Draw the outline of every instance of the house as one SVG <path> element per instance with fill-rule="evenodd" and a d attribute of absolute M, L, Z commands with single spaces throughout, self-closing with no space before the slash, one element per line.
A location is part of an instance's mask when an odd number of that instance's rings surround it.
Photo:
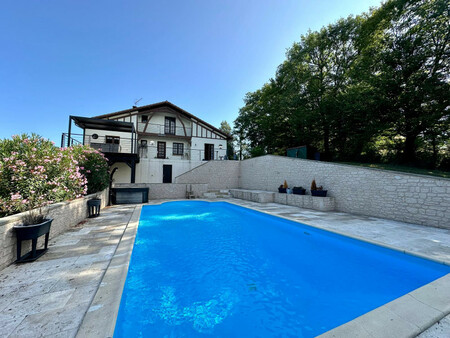
<path fill-rule="evenodd" d="M 175 177 L 184 173 L 208 161 L 215 160 L 225 160 L 227 152 L 227 142 L 230 136 L 211 125 L 168 101 L 148 105 L 97 116 L 90 118 L 75 116 L 70 116 L 68 133 L 62 135 L 61 147 L 76 144 L 83 144 L 88 145 L 103 152 L 108 159 L 111 168 L 118 168 L 114 175 L 114 183 L 172 183 Z M 83 130 L 83 134 L 75 134 L 71 131 L 73 123 Z"/>

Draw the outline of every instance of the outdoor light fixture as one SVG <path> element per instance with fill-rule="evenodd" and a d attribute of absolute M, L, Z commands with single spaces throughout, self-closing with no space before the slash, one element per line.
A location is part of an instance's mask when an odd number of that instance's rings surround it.
<path fill-rule="evenodd" d="M 150 146 L 154 146 L 155 142 L 154 141 L 150 141 Z"/>
<path fill-rule="evenodd" d="M 223 145 L 221 144 L 219 144 L 219 149 L 223 149 Z"/>

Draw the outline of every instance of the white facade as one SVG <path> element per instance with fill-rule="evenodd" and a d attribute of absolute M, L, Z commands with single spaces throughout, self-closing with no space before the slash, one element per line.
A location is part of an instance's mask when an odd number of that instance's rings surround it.
<path fill-rule="evenodd" d="M 122 153 L 130 153 L 132 149 L 132 142 L 140 160 L 136 165 L 135 183 L 163 183 L 163 176 L 166 175 L 166 182 L 174 182 L 176 177 L 210 160 L 225 160 L 227 151 L 227 135 L 212 126 L 168 102 L 156 104 L 116 113 L 99 116 L 98 118 L 133 123 L 137 140 L 132 138 L 131 133 L 127 133 L 102 130 L 84 129 L 84 144 L 90 144 L 95 148 L 105 152 L 112 151 Z M 114 175 L 114 183 L 130 183 L 131 175 L 131 168 L 126 163 L 116 162 L 111 166 L 119 168 Z"/>

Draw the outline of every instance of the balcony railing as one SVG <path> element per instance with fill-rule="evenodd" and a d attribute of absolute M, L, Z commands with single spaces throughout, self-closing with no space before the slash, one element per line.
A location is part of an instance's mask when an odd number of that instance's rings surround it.
<path fill-rule="evenodd" d="M 175 154 L 173 147 L 165 147 L 165 151 L 158 150 L 158 147 L 155 145 L 149 145 L 147 146 L 139 146 L 139 154 L 140 158 L 159 159 L 166 159 L 177 160 L 175 159 L 186 160 L 200 161 L 209 160 L 222 160 L 226 159 L 222 152 L 218 150 L 214 150 L 214 158 L 207 159 L 203 150 L 198 149 L 184 148 L 180 154 L 179 148 L 175 148 Z"/>
<path fill-rule="evenodd" d="M 79 144 L 90 145 L 91 147 L 104 153 L 117 153 L 136 154 L 138 153 L 137 140 L 130 138 L 126 138 L 120 137 L 113 138 L 105 136 L 101 136 L 96 134 L 88 135 L 76 134 L 72 134 L 68 145 L 75 145 Z M 65 133 L 63 133 L 62 138 L 62 144 L 67 146 L 68 142 L 68 135 Z"/>
<path fill-rule="evenodd" d="M 147 133 L 161 135 L 169 135 L 182 136 L 191 137 L 192 135 L 192 128 L 188 127 L 183 128 L 183 126 L 178 126 L 178 125 L 174 128 L 171 129 L 164 125 L 160 124 L 148 123 L 148 125 L 144 122 L 139 122 L 137 125 L 137 131 L 141 133 Z"/>
<path fill-rule="evenodd" d="M 89 145 L 93 148 L 105 153 L 128 153 L 139 154 L 140 158 L 156 159 L 185 160 L 199 161 L 210 160 L 225 160 L 224 151 L 218 149 L 213 152 L 213 158 L 205 157 L 205 151 L 200 149 L 192 149 L 184 146 L 182 152 L 179 147 L 175 149 L 175 154 L 173 147 L 166 146 L 164 151 L 158 151 L 157 145 L 151 145 L 141 146 L 137 141 L 130 138 L 120 138 L 117 143 L 107 143 L 105 136 L 84 135 L 84 139 L 82 134 L 71 134 L 69 145 L 75 145 L 80 144 Z M 62 144 L 67 146 L 68 136 L 65 132 L 62 136 Z"/>

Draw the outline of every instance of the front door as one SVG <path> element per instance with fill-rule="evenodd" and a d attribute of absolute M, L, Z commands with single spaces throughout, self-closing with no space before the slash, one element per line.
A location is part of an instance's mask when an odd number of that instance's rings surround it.
<path fill-rule="evenodd" d="M 214 144 L 205 144 L 205 151 L 204 149 L 205 156 L 204 160 L 214 160 Z"/>
<path fill-rule="evenodd" d="M 163 183 L 172 183 L 172 165 L 163 165 Z"/>

